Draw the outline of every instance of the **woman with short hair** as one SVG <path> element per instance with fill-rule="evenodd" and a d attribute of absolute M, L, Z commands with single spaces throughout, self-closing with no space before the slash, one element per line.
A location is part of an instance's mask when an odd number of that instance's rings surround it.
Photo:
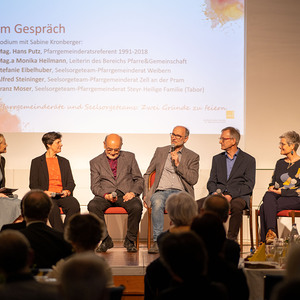
<path fill-rule="evenodd" d="M 269 185 L 269 187 L 263 198 L 263 203 L 260 208 L 261 230 L 261 239 L 263 242 L 270 243 L 277 237 L 277 220 L 276 216 L 279 211 L 300 209 L 300 157 L 296 152 L 299 146 L 300 142 L 299 134 L 294 131 L 289 131 L 280 136 L 280 141 L 279 145 L 280 153 L 285 156 L 285 157 L 277 161 L 274 172 L 272 177 L 272 181 Z"/>
<path fill-rule="evenodd" d="M 60 214 L 60 207 L 66 215 L 65 222 L 74 214 L 80 212 L 80 206 L 76 198 L 73 197 L 73 191 L 75 186 L 69 161 L 57 154 L 61 152 L 62 142 L 61 140 L 62 136 L 59 132 L 48 132 L 42 136 L 42 141 L 46 148 L 46 152 L 42 155 L 32 160 L 30 171 L 30 183 L 29 185 L 30 189 L 39 189 L 44 191 L 53 201 L 53 207 L 49 215 L 49 221 L 52 227 L 57 230 L 63 232 L 64 226 Z"/>

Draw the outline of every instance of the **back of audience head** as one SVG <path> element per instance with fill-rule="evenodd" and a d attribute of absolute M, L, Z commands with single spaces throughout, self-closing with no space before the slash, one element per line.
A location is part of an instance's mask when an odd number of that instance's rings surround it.
<path fill-rule="evenodd" d="M 33 251 L 30 246 L 30 244 L 26 237 L 18 231 L 8 229 L 0 233 L 0 273 L 2 273 L 6 276 L 13 274 L 21 273 L 30 271 L 29 266 L 31 265 L 33 258 Z"/>
<path fill-rule="evenodd" d="M 287 276 L 286 277 L 287 280 L 296 280 L 300 281 L 300 245 L 296 245 L 293 245 L 292 246 L 289 250 L 288 257 L 287 256 L 286 272 Z"/>
<path fill-rule="evenodd" d="M 190 226 L 192 222 L 192 220 L 198 215 L 197 208 L 198 210 L 197 205 L 193 197 L 188 194 L 189 193 L 183 192 L 178 192 L 180 193 L 173 194 L 169 196 L 166 202 L 166 209 L 168 213 L 169 217 L 172 222 L 176 227 L 183 226 Z"/>
<path fill-rule="evenodd" d="M 22 204 L 23 212 L 26 222 L 35 221 L 37 220 L 41 221 L 46 222 L 52 207 L 52 202 L 50 198 L 49 198 L 47 194 L 40 190 L 32 190 L 25 194 L 25 195 L 22 200 Z"/>
<path fill-rule="evenodd" d="M 289 249 L 287 258 L 286 269 L 286 275 L 281 282 L 277 283 L 272 290 L 270 299 L 273 300 L 299 299 L 300 271 L 300 245 L 295 244 Z"/>
<path fill-rule="evenodd" d="M 98 300 L 107 299 L 108 292 L 106 288 L 107 281 L 106 270 L 105 265 L 102 258 L 91 253 L 88 252 L 84 253 L 76 254 L 66 262 L 63 267 L 60 280 L 61 284 L 61 288 L 64 299 L 69 300 Z"/>
<path fill-rule="evenodd" d="M 205 200 L 203 204 L 202 212 L 211 212 L 217 214 L 224 224 L 227 220 L 229 215 L 230 205 L 228 201 L 224 196 L 220 195 L 209 195 Z"/>
<path fill-rule="evenodd" d="M 206 213 L 201 216 L 197 216 L 193 221 L 191 225 L 191 230 L 195 232 L 203 241 L 206 247 L 209 257 L 213 258 L 219 255 L 223 249 L 224 244 L 226 239 L 226 233 L 222 222 L 216 214 L 212 213 Z"/>
<path fill-rule="evenodd" d="M 194 232 L 188 231 L 190 232 L 176 233 L 171 233 L 166 235 L 162 238 L 160 250 L 160 258 L 174 279 L 179 282 L 193 282 L 198 281 L 201 276 L 206 275 L 207 269 L 207 255 L 204 244 L 201 239 Z"/>
<path fill-rule="evenodd" d="M 101 239 L 103 234 L 104 226 L 103 221 L 99 219 L 96 215 L 92 213 L 86 214 L 77 214 L 71 216 L 65 229 L 64 237 L 66 241 L 70 243 L 74 248 L 76 252 L 88 251 L 89 250 L 94 251 Z"/>

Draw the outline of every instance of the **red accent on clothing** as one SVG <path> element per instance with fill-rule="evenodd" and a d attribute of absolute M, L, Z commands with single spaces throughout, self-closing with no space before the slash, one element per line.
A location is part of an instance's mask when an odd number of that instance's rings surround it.
<path fill-rule="evenodd" d="M 116 178 L 117 172 L 117 170 L 118 158 L 114 159 L 115 160 L 110 159 L 107 157 L 110 167 L 114 176 L 114 178 Z"/>
<path fill-rule="evenodd" d="M 46 158 L 47 165 L 49 177 L 49 186 L 48 190 L 52 192 L 55 192 L 60 193 L 62 190 L 62 184 L 60 168 L 58 163 L 58 159 L 56 158 Z"/>

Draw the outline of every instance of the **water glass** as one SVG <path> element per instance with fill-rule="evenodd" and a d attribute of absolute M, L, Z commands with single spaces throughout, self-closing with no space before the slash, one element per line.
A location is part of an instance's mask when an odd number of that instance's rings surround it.
<path fill-rule="evenodd" d="M 273 263 L 275 256 L 275 244 L 269 244 L 265 246 L 265 249 L 266 261 L 272 261 Z"/>

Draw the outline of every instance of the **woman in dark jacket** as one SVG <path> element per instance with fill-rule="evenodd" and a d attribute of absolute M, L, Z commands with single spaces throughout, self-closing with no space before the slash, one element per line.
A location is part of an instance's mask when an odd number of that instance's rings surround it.
<path fill-rule="evenodd" d="M 48 132 L 42 136 L 42 141 L 46 148 L 46 153 L 32 160 L 30 171 L 30 189 L 39 189 L 44 191 L 53 201 L 53 207 L 49 216 L 49 221 L 52 227 L 59 231 L 63 231 L 64 227 L 60 214 L 60 207 L 66 215 L 65 222 L 68 220 L 71 215 L 80 212 L 80 206 L 76 198 L 74 198 L 72 194 L 75 186 L 69 161 L 66 159 L 56 154 L 61 152 L 62 143 L 61 139 L 62 135 L 56 132 Z"/>

